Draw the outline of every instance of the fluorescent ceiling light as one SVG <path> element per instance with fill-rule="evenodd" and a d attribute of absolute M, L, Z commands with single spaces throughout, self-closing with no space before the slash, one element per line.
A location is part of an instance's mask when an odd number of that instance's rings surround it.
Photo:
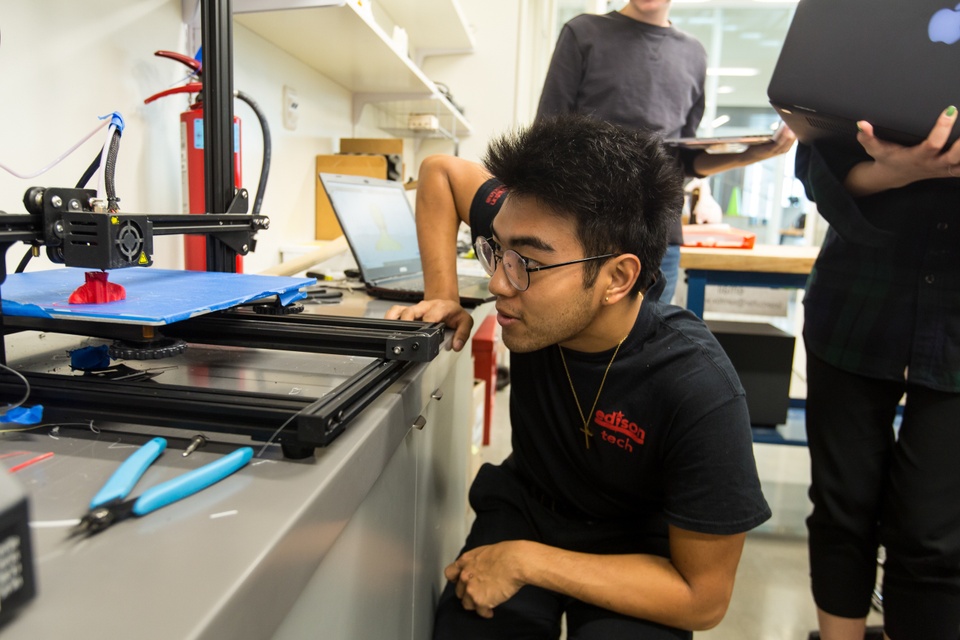
<path fill-rule="evenodd" d="M 707 76 L 725 76 L 748 77 L 758 76 L 759 70 L 755 68 L 716 67 L 714 68 L 707 68 Z"/>
<path fill-rule="evenodd" d="M 711 123 L 711 128 L 718 128 L 722 126 L 730 121 L 730 115 L 721 115 L 713 120 Z"/>
<path fill-rule="evenodd" d="M 734 87 L 725 85 L 723 86 L 719 86 L 716 90 L 716 94 L 731 94 L 735 92 Z"/>

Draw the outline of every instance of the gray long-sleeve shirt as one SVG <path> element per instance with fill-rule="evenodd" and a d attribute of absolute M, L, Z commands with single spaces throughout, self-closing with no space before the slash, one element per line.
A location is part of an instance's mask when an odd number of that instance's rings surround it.
<path fill-rule="evenodd" d="M 666 138 L 693 137 L 704 113 L 705 101 L 704 87 L 707 62 L 706 50 L 697 39 L 671 26 L 661 27 L 634 20 L 618 12 L 612 12 L 605 15 L 583 14 L 568 21 L 561 30 L 545 81 L 536 119 L 563 113 L 579 113 L 627 127 L 658 132 Z M 694 175 L 693 158 L 698 153 L 677 150 L 686 175 Z M 683 243 L 679 217 L 669 239 L 671 244 Z"/>
<path fill-rule="evenodd" d="M 574 111 L 624 126 L 657 131 L 667 138 L 694 136 L 704 111 L 704 86 L 707 58 L 704 48 L 695 38 L 671 26 L 661 27 L 637 21 L 616 12 L 603 15 L 583 14 L 565 24 L 558 39 L 545 82 L 536 118 Z"/>

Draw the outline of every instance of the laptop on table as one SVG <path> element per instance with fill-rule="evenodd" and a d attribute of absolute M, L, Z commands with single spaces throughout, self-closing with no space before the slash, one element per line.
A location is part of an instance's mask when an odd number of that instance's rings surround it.
<path fill-rule="evenodd" d="M 402 182 L 360 176 L 320 173 L 319 177 L 356 262 L 367 292 L 373 297 L 386 300 L 414 302 L 423 300 L 423 276 L 414 215 Z M 488 276 L 460 275 L 459 280 L 460 303 L 465 307 L 472 307 L 495 298 L 488 290 Z"/>
<path fill-rule="evenodd" d="M 768 100 L 803 143 L 829 138 L 856 144 L 857 120 L 866 120 L 873 125 L 878 137 L 909 146 L 924 140 L 942 111 L 952 105 L 960 107 L 960 7 L 955 0 L 800 0 L 768 87 Z M 955 126 L 950 138 L 950 144 L 960 136 L 960 126 Z"/>

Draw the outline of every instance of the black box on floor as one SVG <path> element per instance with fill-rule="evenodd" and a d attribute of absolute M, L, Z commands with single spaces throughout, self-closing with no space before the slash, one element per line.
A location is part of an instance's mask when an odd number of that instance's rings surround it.
<path fill-rule="evenodd" d="M 789 390 L 795 341 L 795 337 L 767 323 L 717 321 L 709 320 L 706 324 L 727 354 L 736 370 L 746 393 L 746 398 L 752 425 L 757 426 L 773 426 L 785 423 L 789 406 Z"/>

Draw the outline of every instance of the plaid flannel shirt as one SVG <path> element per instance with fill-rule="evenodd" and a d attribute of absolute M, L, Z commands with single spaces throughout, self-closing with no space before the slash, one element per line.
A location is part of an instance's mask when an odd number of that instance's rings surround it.
<path fill-rule="evenodd" d="M 870 159 L 862 149 L 799 145 L 796 171 L 808 194 L 831 226 L 809 279 L 805 298 L 804 339 L 809 351 L 836 367 L 868 377 L 898 380 L 945 392 L 960 392 L 960 179 L 927 180 L 861 198 L 852 198 L 841 185 L 853 165 Z"/>

